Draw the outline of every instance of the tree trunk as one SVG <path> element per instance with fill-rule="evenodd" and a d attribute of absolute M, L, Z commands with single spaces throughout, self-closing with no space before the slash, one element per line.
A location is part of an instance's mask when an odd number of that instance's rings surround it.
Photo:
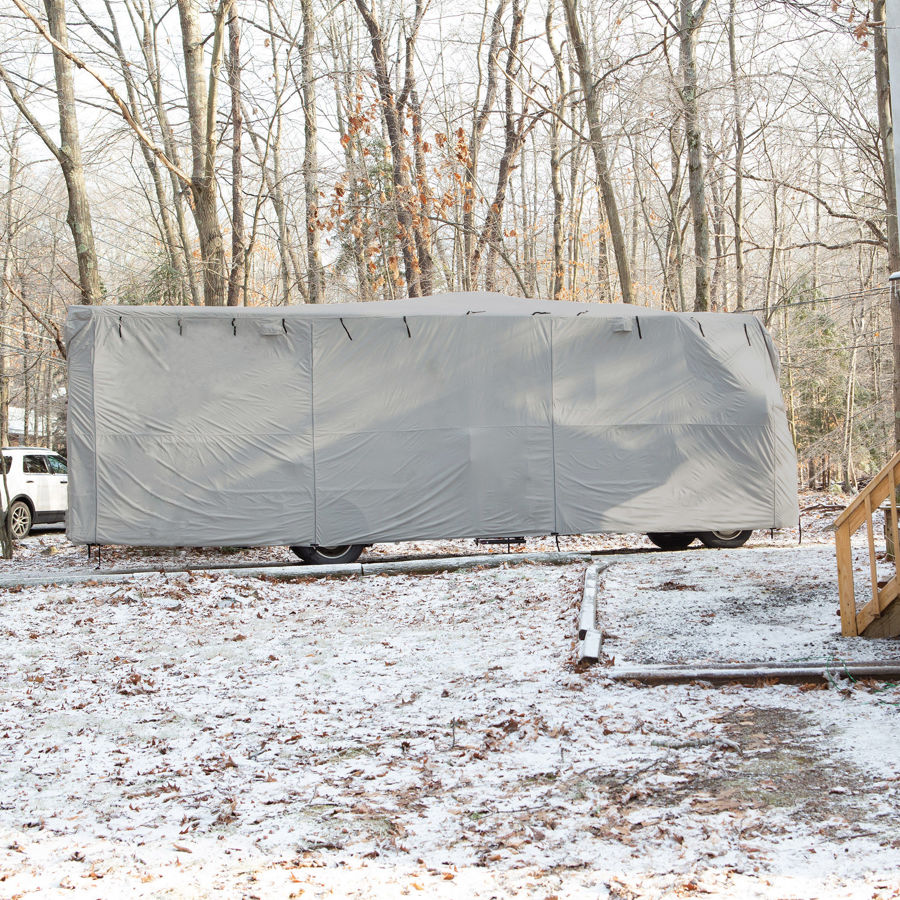
<path fill-rule="evenodd" d="M 632 205 L 631 216 L 629 262 L 630 270 L 634 279 L 638 262 L 639 224 L 641 209 L 640 180 L 639 165 L 641 143 L 639 133 L 636 137 L 636 148 L 632 155 L 633 164 L 632 169 L 632 196 L 631 201 Z"/>
<path fill-rule="evenodd" d="M 771 307 L 773 296 L 773 290 L 775 279 L 775 270 L 778 257 L 778 249 L 780 228 L 779 213 L 778 185 L 773 182 L 772 189 L 772 211 L 773 224 L 772 231 L 772 242 L 767 263 L 763 308 L 764 323 L 768 326 L 773 311 Z"/>
<path fill-rule="evenodd" d="M 842 442 L 842 463 L 843 489 L 847 494 L 856 490 L 856 482 L 852 456 L 853 452 L 853 424 L 855 408 L 855 394 L 858 351 L 858 342 L 865 331 L 866 323 L 865 313 L 857 317 L 851 313 L 851 336 L 853 341 L 845 397 L 845 412 Z"/>
<path fill-rule="evenodd" d="M 23 381 L 23 445 L 30 445 L 31 431 L 32 391 L 31 380 L 26 377 Z M 20 312 L 20 329 L 22 334 L 23 366 L 29 365 L 30 343 L 27 327 L 27 320 L 24 305 L 22 305 Z"/>
<path fill-rule="evenodd" d="M 243 130 L 241 98 L 240 25 L 236 0 L 229 7 L 228 23 L 229 39 L 228 73 L 231 101 L 232 133 L 232 243 L 227 302 L 228 306 L 246 305 L 246 296 L 243 291 L 246 247 L 244 219 L 242 164 L 242 134 Z"/>
<path fill-rule="evenodd" d="M 680 0 L 680 64 L 682 79 L 681 93 L 685 120 L 685 136 L 688 154 L 688 175 L 690 202 L 693 220 L 695 284 L 694 311 L 708 311 L 710 304 L 709 261 L 709 230 L 705 197 L 705 179 L 697 97 L 698 87 L 696 67 L 696 36 L 703 19 L 709 0 L 703 0 L 695 13 L 692 0 Z"/>
<path fill-rule="evenodd" d="M 898 233 L 898 217 L 894 162 L 894 149 L 889 70 L 886 37 L 886 26 L 875 26 L 874 31 L 874 47 L 879 133 L 884 174 L 883 180 L 887 213 L 888 265 L 891 274 L 900 271 L 900 237 Z M 890 294 L 890 303 L 892 328 L 894 444 L 895 449 L 900 449 L 900 284 L 894 281 Z M 875 22 L 885 22 L 885 0 L 873 0 L 873 17 Z"/>
<path fill-rule="evenodd" d="M 558 97 L 550 123 L 550 175 L 553 198 L 553 222 L 552 231 L 553 251 L 549 294 L 552 300 L 564 300 L 565 292 L 564 243 L 563 234 L 564 199 L 560 169 L 561 162 L 560 147 L 560 120 L 565 110 L 566 82 L 562 59 L 554 38 L 552 21 L 553 5 L 551 0 L 548 6 L 545 22 L 545 27 L 548 43 L 553 59 L 557 82 Z"/>
<path fill-rule="evenodd" d="M 411 89 L 412 61 L 416 34 L 424 9 L 419 1 L 416 7 L 416 16 L 411 35 L 406 38 L 406 77 L 404 86 L 398 97 L 391 84 L 383 34 L 373 12 L 363 0 L 354 0 L 369 33 L 376 82 L 381 100 L 382 113 L 391 151 L 391 170 L 394 198 L 394 207 L 404 265 L 404 274 L 410 298 L 423 296 L 421 275 L 422 267 L 417 242 L 421 245 L 421 237 L 416 234 L 416 224 L 412 210 L 417 203 L 417 196 L 413 196 L 409 179 L 410 162 L 406 149 L 403 121 L 406 103 Z"/>
<path fill-rule="evenodd" d="M 9 379 L 7 375 L 6 356 L 6 324 L 10 298 L 8 283 L 12 276 L 12 264 L 14 253 L 14 238 L 17 227 L 13 220 L 13 207 L 14 191 L 19 169 L 18 138 L 19 120 L 14 125 L 9 144 L 7 191 L 4 207 L 4 243 L 0 290 L 0 448 L 8 446 Z M 3 515 L 0 519 L 0 556 L 5 559 L 13 558 L 14 542 L 7 516 Z M 0 453 L 0 469 L 3 493 L 0 499 L 0 509 L 9 509 L 10 498 L 4 464 Z"/>
<path fill-rule="evenodd" d="M 250 129 L 250 135 L 260 163 L 278 223 L 278 244 L 282 289 L 282 303 L 289 303 L 292 284 L 304 284 L 296 267 L 292 270 L 292 259 L 288 251 L 288 231 L 282 184 L 281 149 L 282 119 L 282 79 L 278 56 L 277 43 L 273 36 L 271 43 L 272 69 L 276 102 L 272 134 L 269 147 L 271 151 L 274 179 L 269 171 L 264 153 L 260 150 L 254 129 Z M 268 0 L 267 6 L 269 29 L 274 34 L 273 0 Z M 308 297 L 308 291 L 304 298 Z"/>
<path fill-rule="evenodd" d="M 502 18 L 508 0 L 498 0 L 491 24 L 491 33 L 487 63 L 488 74 L 484 100 L 474 117 L 465 156 L 466 160 L 463 188 L 463 291 L 474 290 L 475 279 L 472 269 L 477 232 L 474 225 L 475 219 L 476 186 L 481 142 L 496 97 L 498 62 L 501 40 L 503 36 Z M 478 91 L 481 87 L 481 46 L 479 46 L 478 61 L 479 78 Z"/>
<path fill-rule="evenodd" d="M 434 278 L 434 263 L 432 253 L 432 237 L 429 216 L 429 208 L 432 199 L 427 176 L 427 168 L 425 158 L 421 110 L 416 89 L 411 89 L 409 93 L 409 103 L 412 119 L 413 141 L 414 182 L 413 188 L 415 199 L 413 203 L 414 233 L 419 264 L 420 284 L 423 297 L 432 294 Z"/>
<path fill-rule="evenodd" d="M 19 120 L 13 126 L 13 130 L 9 140 L 9 154 L 7 172 L 7 189 L 4 207 L 3 235 L 4 239 L 0 289 L 0 448 L 8 445 L 8 424 L 9 380 L 7 376 L 6 355 L 6 326 L 11 297 L 8 285 L 12 278 L 13 261 L 15 253 L 14 240 L 18 228 L 13 216 L 14 193 L 20 165 L 19 154 Z"/>
<path fill-rule="evenodd" d="M 320 250 L 320 235 L 318 223 L 318 177 L 316 92 L 313 68 L 313 54 L 315 43 L 315 19 L 311 0 L 301 0 L 303 24 L 303 40 L 300 48 L 304 123 L 304 150 L 303 167 L 306 225 L 307 270 L 309 303 L 325 303 L 324 272 Z"/>
<path fill-rule="evenodd" d="M 76 112 L 72 62 L 55 46 L 52 52 L 53 56 L 60 124 L 60 142 L 58 159 L 64 176 L 68 197 L 67 221 L 73 236 L 78 264 L 81 304 L 97 304 L 103 299 L 93 233 L 89 200 L 85 182 Z M 44 0 L 50 34 L 63 47 L 68 47 L 64 0 Z"/>
<path fill-rule="evenodd" d="M 735 35 L 735 16 L 737 0 L 730 0 L 729 8 L 728 33 L 729 56 L 734 108 L 735 146 L 734 216 L 735 285 L 736 291 L 735 311 L 742 312 L 745 305 L 745 286 L 743 243 L 743 175 L 742 170 L 745 141 L 743 126 L 743 113 L 741 99 Z M 816 214 L 818 217 L 818 204 L 816 204 Z"/>
<path fill-rule="evenodd" d="M 787 379 L 787 415 L 793 446 L 797 447 L 797 411 L 795 398 L 794 371 L 790 335 L 790 310 L 784 305 L 782 312 L 782 330 L 784 337 L 784 354 L 782 372 L 786 369 Z"/>
<path fill-rule="evenodd" d="M 669 130 L 669 139 L 672 176 L 672 182 L 667 191 L 667 199 L 669 214 L 669 223 L 666 244 L 664 283 L 673 310 L 686 311 L 683 275 L 683 240 L 681 219 L 682 211 L 682 186 L 683 182 L 682 157 L 684 141 L 682 128 L 683 118 L 680 114 Z"/>
<path fill-rule="evenodd" d="M 570 207 L 569 218 L 568 262 L 567 268 L 569 275 L 568 297 L 574 301 L 578 296 L 579 286 L 581 242 L 581 226 L 585 196 L 587 192 L 585 188 L 587 179 L 586 170 L 586 154 L 582 154 L 580 142 L 576 153 L 574 147 L 570 154 L 569 185 Z M 579 135 L 584 122 L 583 112 L 579 103 L 579 114 L 575 122 Z"/>
<path fill-rule="evenodd" d="M 185 283 L 184 261 L 176 238 L 165 189 L 164 180 L 157 158 L 144 141 L 139 141 L 139 146 L 154 187 L 156 209 L 148 196 L 151 215 L 158 217 L 157 222 L 169 269 L 177 278 L 179 300 L 183 295 Z M 104 0 L 109 22 L 109 30 L 102 28 L 82 7 L 79 0 L 75 0 L 76 5 L 97 36 L 109 46 L 115 54 L 126 89 L 127 102 L 133 118 L 147 128 L 138 95 L 131 64 L 127 58 L 121 38 L 113 6 L 111 0 Z"/>
<path fill-rule="evenodd" d="M 142 3 L 140 9 L 142 28 L 140 36 L 142 51 L 148 71 L 148 77 L 153 95 L 153 104 L 162 138 L 164 151 L 169 159 L 180 168 L 178 148 L 168 117 L 163 99 L 155 30 L 155 25 L 151 25 L 152 2 L 147 8 Z M 169 175 L 179 239 L 192 303 L 197 306 L 203 301 L 194 266 L 184 207 L 182 184 L 178 177 L 169 169 Z"/>
<path fill-rule="evenodd" d="M 354 226 L 351 230 L 353 253 L 357 284 L 357 298 L 364 303 L 373 300 L 372 278 L 370 271 L 370 260 L 367 250 L 371 236 L 371 225 L 366 220 L 362 198 L 362 184 L 365 178 L 365 169 L 357 160 L 358 140 L 348 127 L 345 102 L 352 102 L 352 93 L 349 82 L 344 84 L 343 93 L 338 79 L 334 79 L 336 120 L 349 181 L 348 206 L 352 211 Z M 332 51 L 336 57 L 339 53 L 337 36 L 332 29 L 330 35 Z M 348 67 L 344 66 L 345 79 L 349 79 Z"/>
<path fill-rule="evenodd" d="M 725 216 L 722 198 L 722 186 L 717 174 L 713 170 L 712 150 L 708 154 L 707 172 L 709 173 L 712 208 L 713 243 L 715 258 L 710 285 L 710 304 L 714 311 L 727 311 L 725 292 L 725 274 L 724 270 L 725 256 Z"/>
<path fill-rule="evenodd" d="M 221 0 L 216 15 L 211 65 L 208 80 L 204 71 L 204 40 L 201 34 L 196 0 L 178 0 L 186 80 L 186 95 L 191 137 L 192 163 L 191 189 L 194 215 L 197 226 L 203 270 L 203 293 L 205 306 L 216 306 L 225 304 L 228 279 L 222 234 L 218 217 L 214 164 L 217 145 L 216 108 L 218 73 L 221 63 L 225 7 L 230 5 L 229 0 Z"/>
<path fill-rule="evenodd" d="M 272 157 L 272 169 L 269 168 L 266 149 L 262 147 L 255 131 L 251 128 L 248 132 L 258 160 L 262 177 L 270 200 L 274 209 L 278 226 L 278 246 L 280 266 L 280 278 L 282 286 L 282 303 L 289 303 L 293 289 L 299 290 L 303 302 L 308 302 L 308 295 L 299 257 L 289 239 L 286 207 L 282 186 L 283 174 L 280 153 L 281 115 L 279 100 L 279 109 L 275 111 L 274 134 L 266 146 Z"/>
<path fill-rule="evenodd" d="M 512 10 L 513 14 L 505 68 L 504 103 L 504 145 L 499 163 L 497 181 L 493 200 L 489 208 L 484 225 L 473 253 L 472 268 L 472 283 L 477 283 L 479 265 L 484 248 L 488 248 L 487 264 L 485 268 L 485 288 L 489 291 L 495 290 L 495 278 L 497 247 L 502 244 L 502 229 L 503 213 L 509 180 L 522 142 L 522 123 L 516 121 L 514 110 L 514 86 L 520 67 L 518 52 L 519 42 L 524 17 L 518 0 L 513 0 Z"/>
<path fill-rule="evenodd" d="M 590 134 L 591 148 L 594 157 L 597 179 L 600 186 L 616 262 L 623 303 L 633 303 L 633 290 L 626 244 L 623 233 L 602 131 L 593 81 L 594 78 L 576 10 L 576 0 L 563 0 L 569 36 L 576 56 Z"/>

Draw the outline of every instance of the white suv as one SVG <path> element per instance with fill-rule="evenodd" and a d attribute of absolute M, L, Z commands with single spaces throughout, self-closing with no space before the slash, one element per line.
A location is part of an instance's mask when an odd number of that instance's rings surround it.
<path fill-rule="evenodd" d="M 9 499 L 9 508 L 7 513 L 7 496 L 0 479 L 0 509 L 8 515 L 13 537 L 19 540 L 27 535 L 34 524 L 64 522 L 67 509 L 67 487 L 68 477 L 66 460 L 56 453 L 45 448 L 27 447 L 2 448 L 2 463 L 5 470 Z"/>

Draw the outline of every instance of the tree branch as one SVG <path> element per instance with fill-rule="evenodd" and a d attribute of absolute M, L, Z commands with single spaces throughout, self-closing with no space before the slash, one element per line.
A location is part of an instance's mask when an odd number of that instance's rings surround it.
<path fill-rule="evenodd" d="M 819 204 L 833 218 L 848 220 L 863 223 L 869 227 L 876 237 L 878 246 L 886 246 L 887 240 L 882 230 L 872 218 L 838 211 L 832 208 L 829 203 L 810 189 L 787 183 L 779 179 L 753 175 L 743 171 L 742 178 L 749 180 L 781 186 L 809 197 Z"/>
<path fill-rule="evenodd" d="M 64 164 L 64 157 L 60 149 L 40 123 L 31 113 L 12 82 L 5 68 L 0 63 L 0 77 L 3 81 L 15 105 L 60 164 Z"/>
<path fill-rule="evenodd" d="M 162 149 L 151 138 L 134 118 L 127 106 L 118 93 L 99 73 L 67 48 L 54 39 L 47 29 L 24 5 L 22 0 L 12 0 L 17 8 L 30 20 L 42 37 L 76 66 L 91 75 L 109 95 L 127 123 L 138 138 L 162 163 L 169 170 L 184 183 L 189 185 L 191 181 L 190 177 L 171 161 Z"/>
<path fill-rule="evenodd" d="M 512 260 L 504 250 L 501 244 L 494 242 L 494 249 L 507 265 L 514 276 L 524 296 L 528 296 L 528 289 L 523 280 L 519 272 L 519 264 Z M 447 225 L 464 232 L 468 232 L 477 236 L 480 232 L 476 229 L 467 227 L 461 223 L 432 215 L 428 217 L 433 221 Z"/>
<path fill-rule="evenodd" d="M 5 286 L 12 296 L 18 300 L 32 317 L 39 324 L 50 333 L 63 359 L 67 358 L 66 350 L 64 342 L 58 326 L 50 320 L 46 319 L 33 309 L 20 292 L 15 289 L 8 279 L 4 277 L 3 281 Z"/>

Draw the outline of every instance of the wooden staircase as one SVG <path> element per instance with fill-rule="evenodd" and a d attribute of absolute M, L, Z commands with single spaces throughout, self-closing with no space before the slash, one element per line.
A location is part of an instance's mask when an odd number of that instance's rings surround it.
<path fill-rule="evenodd" d="M 893 637 L 900 635 L 900 578 L 897 573 L 896 552 L 891 554 L 894 568 L 893 577 L 879 583 L 877 571 L 873 514 L 885 500 L 890 500 L 890 507 L 885 510 L 885 542 L 892 548 L 898 548 L 897 489 L 900 484 L 900 451 L 853 500 L 834 522 L 842 635 L 846 636 Z M 871 599 L 858 611 L 855 598 L 851 537 L 865 523 L 867 528 Z"/>

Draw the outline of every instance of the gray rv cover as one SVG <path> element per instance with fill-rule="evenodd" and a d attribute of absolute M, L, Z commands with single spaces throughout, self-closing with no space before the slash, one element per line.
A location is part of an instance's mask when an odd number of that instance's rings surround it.
<path fill-rule="evenodd" d="M 71 307 L 67 321 L 68 369 L 69 538 L 76 542 L 137 545 L 316 544 L 327 546 L 392 540 L 558 533 L 676 531 L 793 526 L 797 521 L 796 462 L 777 379 L 777 359 L 770 338 L 751 315 L 674 314 L 627 306 L 548 302 L 473 293 L 392 302 L 275 308 Z"/>

